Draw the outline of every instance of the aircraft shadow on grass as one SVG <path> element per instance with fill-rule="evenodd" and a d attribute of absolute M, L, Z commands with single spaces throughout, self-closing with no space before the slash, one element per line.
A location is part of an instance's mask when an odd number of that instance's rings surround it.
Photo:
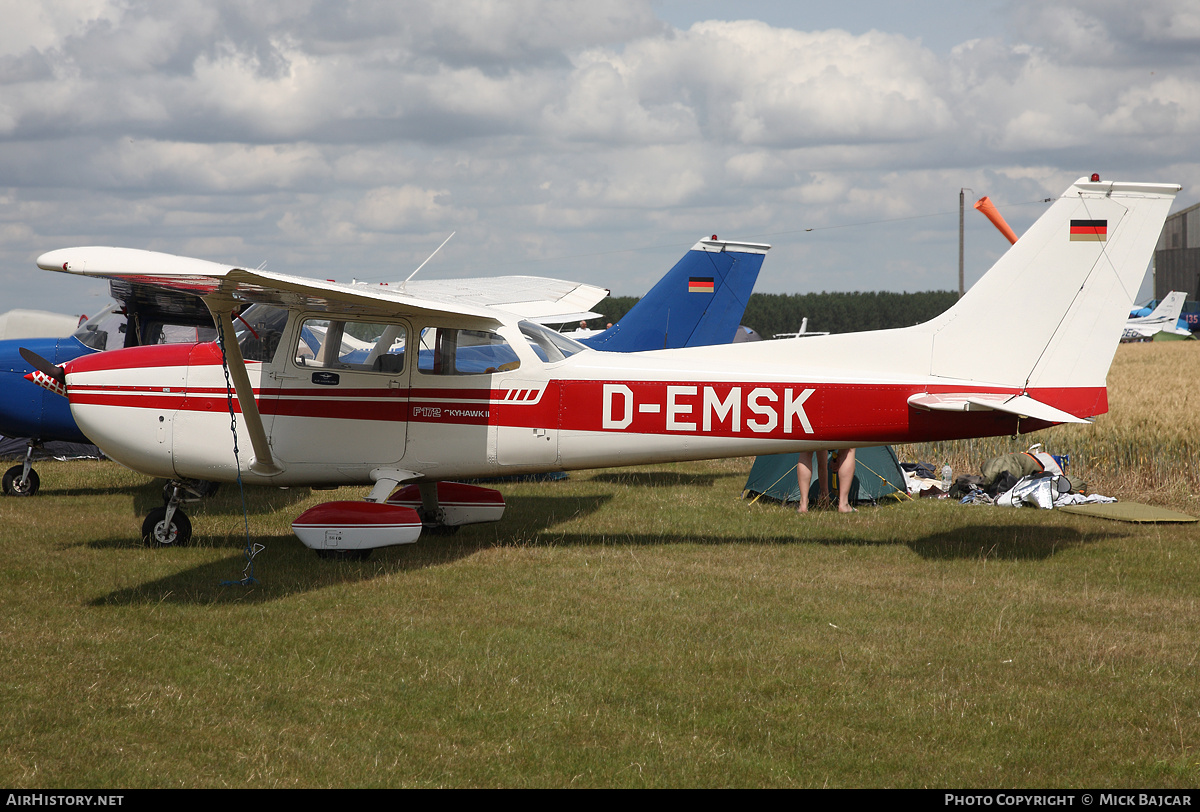
<path fill-rule="evenodd" d="M 136 497 L 146 486 L 139 484 L 133 484 L 122 486 L 90 487 L 81 488 L 62 486 L 49 486 L 41 488 L 39 493 L 46 497 L 69 497 L 73 498 L 93 496 L 102 496 L 107 497 L 117 495 L 128 495 Z"/>
<path fill-rule="evenodd" d="M 254 532 L 254 515 L 250 516 L 252 540 L 267 547 L 254 562 L 259 584 L 247 587 L 223 583 L 239 579 L 246 562 L 243 554 L 208 562 L 137 586 L 116 590 L 89 603 L 98 606 L 152 603 L 208 604 L 222 601 L 267 602 L 341 583 L 360 582 L 380 576 L 448 564 L 496 546 L 542 546 L 556 543 L 556 537 L 544 537 L 556 524 L 593 514 L 613 498 L 609 494 L 576 497 L 546 496 L 514 496 L 509 505 L 512 512 L 502 525 L 470 525 L 457 535 L 424 537 L 421 543 L 390 548 L 363 562 L 335 562 L 319 560 L 291 534 L 268 536 Z M 243 551 L 246 536 L 234 534 L 220 536 L 196 534 L 188 548 L 154 550 L 154 555 L 187 558 L 196 547 Z M 106 549 L 131 548 L 138 544 L 125 535 L 92 541 L 91 546 Z M 591 544 L 602 541 L 603 536 L 591 536 Z M 293 489 L 307 494 L 308 488 Z"/>
<path fill-rule="evenodd" d="M 1062 551 L 1103 539 L 1121 538 L 1125 535 L 1119 532 L 1085 533 L 1071 527 L 1039 525 L 1000 525 L 974 524 L 948 531 L 937 533 L 906 543 L 915 553 L 928 560 L 984 559 L 995 560 L 1045 560 Z"/>
<path fill-rule="evenodd" d="M 364 562 L 332 562 L 316 560 L 291 534 L 253 537 L 267 549 L 256 561 L 255 570 L 259 583 L 248 586 L 227 583 L 240 578 L 246 559 L 240 554 L 205 563 L 134 587 L 114 591 L 91 602 L 95 606 L 160 603 L 201 604 L 230 601 L 263 603 L 339 584 L 368 581 L 376 577 L 449 564 L 495 546 L 566 547 L 602 545 L 656 547 L 674 543 L 703 544 L 718 547 L 729 545 L 816 545 L 831 546 L 904 544 L 925 560 L 1045 560 L 1064 550 L 1094 541 L 1124 537 L 1119 532 L 1085 533 L 1070 527 L 1030 525 L 997 526 L 973 524 L 910 541 L 855 539 L 799 535 L 762 536 L 713 536 L 693 535 L 674 537 L 657 534 L 555 532 L 553 528 L 563 522 L 591 516 L 613 499 L 609 494 L 586 496 L 523 496 L 510 499 L 510 512 L 503 525 L 476 525 L 455 536 L 424 538 L 420 544 L 391 548 Z M 234 534 L 225 536 L 197 535 L 193 547 L 244 550 L 245 537 Z M 129 538 L 114 538 L 93 543 L 108 548 L 131 547 Z M 188 547 L 173 551 L 160 549 L 154 554 L 188 557 Z"/>
<path fill-rule="evenodd" d="M 1009 527 L 997 528 L 981 525 L 965 527 L 951 532 L 935 534 L 912 541 L 864 539 L 803 535 L 803 528 L 797 528 L 797 535 L 773 536 L 706 536 L 702 535 L 668 536 L 661 534 L 555 534 L 549 531 L 537 543 L 541 545 L 563 547 L 603 544 L 651 547 L 674 543 L 683 543 L 719 547 L 733 545 L 889 546 L 903 544 L 926 560 L 1044 560 L 1064 550 L 1100 539 L 1098 535 L 1082 533 L 1072 528 L 1054 527 Z M 1114 533 L 1103 534 L 1104 539 L 1114 538 Z"/>
<path fill-rule="evenodd" d="M 245 487 L 245 499 L 246 511 L 252 517 L 259 514 L 270 513 L 309 498 L 312 488 L 300 487 L 284 489 L 277 488 Z M 197 516 L 218 516 L 241 515 L 243 511 L 242 497 L 237 483 L 227 483 L 220 485 L 216 493 L 207 497 L 193 510 Z M 143 486 L 135 492 L 132 507 L 135 514 L 144 515 L 154 508 L 159 507 L 165 503 L 164 490 L 168 483 L 162 478 L 154 480 L 149 487 Z"/>
<path fill-rule="evenodd" d="M 717 480 L 727 477 L 729 475 L 716 473 L 704 474 L 664 471 L 632 471 L 616 473 L 602 473 L 591 476 L 590 481 L 609 484 L 628 485 L 640 487 L 670 487 L 681 486 L 712 487 Z"/>

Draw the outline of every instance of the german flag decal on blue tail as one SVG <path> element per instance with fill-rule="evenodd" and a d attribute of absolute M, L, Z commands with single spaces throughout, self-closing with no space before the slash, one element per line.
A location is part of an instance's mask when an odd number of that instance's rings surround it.
<path fill-rule="evenodd" d="M 1103 242 L 1107 240 L 1107 220 L 1081 220 L 1071 219 L 1070 224 L 1070 241 L 1094 241 Z"/>
<path fill-rule="evenodd" d="M 714 292 L 714 277 L 690 277 L 688 289 L 689 293 L 708 293 L 710 294 Z"/>

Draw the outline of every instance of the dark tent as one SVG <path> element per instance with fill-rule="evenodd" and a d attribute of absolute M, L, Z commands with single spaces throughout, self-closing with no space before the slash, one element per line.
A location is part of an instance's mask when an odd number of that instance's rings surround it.
<path fill-rule="evenodd" d="M 875 502 L 887 498 L 903 498 L 907 493 L 904 476 L 893 449 L 889 446 L 857 448 L 856 453 L 856 472 L 851 485 L 849 497 L 851 502 Z M 760 495 L 784 503 L 799 502 L 799 489 L 796 471 L 799 454 L 764 455 L 757 457 L 744 487 L 745 495 Z M 818 492 L 815 465 L 809 503 L 815 502 Z"/>
<path fill-rule="evenodd" d="M 60 460 L 85 458 L 100 459 L 102 455 L 98 448 L 94 445 L 64 441 L 48 441 L 42 446 L 34 449 L 33 460 L 56 459 Z M 12 438 L 0 436 L 0 460 L 24 460 L 28 447 L 28 441 L 24 438 Z"/>

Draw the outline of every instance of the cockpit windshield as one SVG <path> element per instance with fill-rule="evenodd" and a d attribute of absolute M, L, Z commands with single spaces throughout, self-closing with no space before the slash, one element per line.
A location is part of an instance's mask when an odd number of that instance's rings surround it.
<path fill-rule="evenodd" d="M 127 328 L 127 320 L 121 305 L 111 305 L 104 310 L 88 319 L 73 332 L 72 336 L 91 349 L 102 351 L 123 348 L 125 344 L 125 336 Z"/>
<path fill-rule="evenodd" d="M 217 340 L 217 331 L 213 326 L 193 323 L 180 324 L 169 322 L 170 316 L 158 312 L 144 311 L 137 314 L 132 326 L 124 305 L 117 303 L 109 306 L 80 325 L 71 335 L 90 349 L 104 351 L 142 345 L 167 344 L 192 344 Z M 286 320 L 286 311 L 271 309 L 278 313 Z M 136 329 L 137 334 L 129 335 L 131 329 Z"/>

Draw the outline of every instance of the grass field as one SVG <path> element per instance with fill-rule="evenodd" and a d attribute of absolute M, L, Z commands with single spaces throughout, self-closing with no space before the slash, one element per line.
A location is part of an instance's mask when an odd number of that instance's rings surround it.
<path fill-rule="evenodd" d="M 308 506 L 364 491 L 247 490 L 254 538 L 266 544 L 251 587 L 222 585 L 242 575 L 242 504 L 235 485 L 190 511 L 197 537 L 188 549 L 147 550 L 135 542 L 145 512 L 160 502 L 161 484 L 106 462 L 45 463 L 39 497 L 0 500 L 2 698 L 0 783 L 15 788 L 122 787 L 527 786 L 686 786 L 1195 787 L 1200 781 L 1200 525 L 1125 525 L 1047 511 L 968 507 L 933 500 L 801 517 L 778 506 L 739 499 L 750 459 L 573 474 L 567 482 L 504 484 L 510 508 L 504 522 L 381 552 L 361 564 L 320 562 L 291 536 L 290 520 Z M 1195 371 L 1198 354 L 1186 344 L 1122 347 L 1110 381 L 1113 412 L 1094 427 L 1045 432 L 1051 451 L 1069 451 L 1097 490 L 1196 513 L 1193 396 L 1173 381 Z M 913 450 L 966 470 L 984 444 Z M 1000 451 L 1024 448 L 1027 439 L 994 440 Z M 1110 470 L 1103 456 L 1130 453 Z M 1171 369 L 1165 381 L 1138 372 Z"/>

